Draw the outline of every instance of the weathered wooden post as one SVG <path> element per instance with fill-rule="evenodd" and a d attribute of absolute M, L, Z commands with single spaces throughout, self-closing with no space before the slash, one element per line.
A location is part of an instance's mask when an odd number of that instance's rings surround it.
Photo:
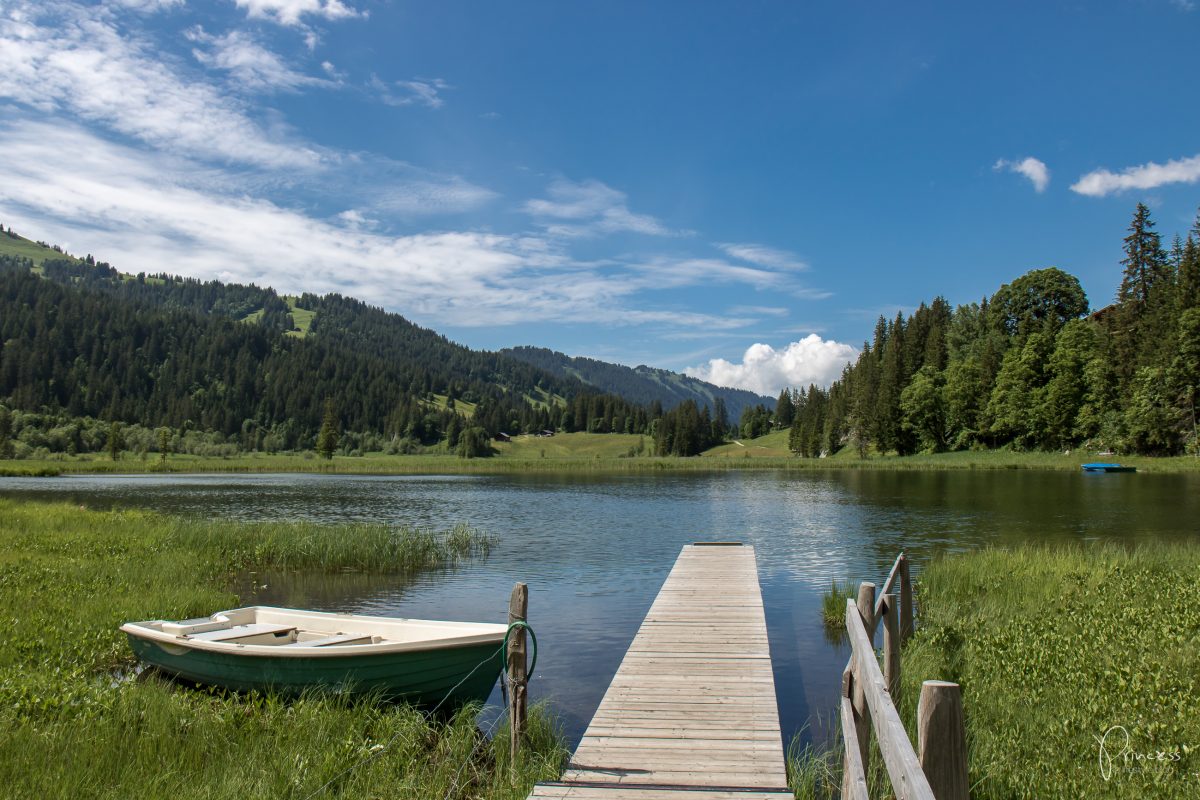
<path fill-rule="evenodd" d="M 895 594 L 884 595 L 884 610 L 883 614 L 884 630 L 884 675 L 888 691 L 892 696 L 893 702 L 898 702 L 901 673 L 899 619 L 897 599 Z"/>
<path fill-rule="evenodd" d="M 526 718 L 527 691 L 526 632 L 522 626 L 510 630 L 507 652 L 507 672 L 511 690 L 510 703 L 510 745 L 512 757 L 512 769 L 515 775 L 518 754 Z M 525 622 L 527 617 L 528 589 L 525 583 L 519 582 L 514 585 L 510 598 L 508 621 L 510 626 L 515 622 Z"/>
<path fill-rule="evenodd" d="M 858 665 L 854 664 L 852 675 L 852 702 L 855 715 L 856 730 L 861 761 L 865 766 L 868 762 L 871 730 L 870 713 L 866 700 L 861 677 L 858 672 Z M 875 628 L 874 614 L 876 586 L 870 582 L 864 582 L 860 584 L 856 606 L 868 635 L 872 638 Z M 849 780 L 850 772 L 847 768 L 844 773 Z M 844 779 L 844 789 L 848 785 Z"/>
<path fill-rule="evenodd" d="M 907 642 L 914 632 L 913 598 L 909 560 L 905 554 L 901 554 L 900 559 L 899 577 L 900 583 L 900 600 L 899 617 L 900 639 L 901 644 Z"/>
<path fill-rule="evenodd" d="M 969 800 L 969 791 L 964 713 L 959 684 L 932 680 L 923 682 L 918 707 L 918 743 L 920 763 L 937 800 Z"/>

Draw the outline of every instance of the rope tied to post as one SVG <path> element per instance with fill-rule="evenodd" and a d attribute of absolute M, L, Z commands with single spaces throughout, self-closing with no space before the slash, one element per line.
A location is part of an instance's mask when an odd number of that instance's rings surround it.
<path fill-rule="evenodd" d="M 509 640 L 513 630 L 518 628 L 523 629 L 527 632 L 532 646 L 532 650 L 531 661 L 527 669 L 525 678 L 521 682 L 528 683 L 528 676 L 533 674 L 536 666 L 538 648 L 536 636 L 532 627 L 524 620 L 515 620 L 508 625 L 501 647 L 501 653 L 507 655 L 508 651 Z"/>

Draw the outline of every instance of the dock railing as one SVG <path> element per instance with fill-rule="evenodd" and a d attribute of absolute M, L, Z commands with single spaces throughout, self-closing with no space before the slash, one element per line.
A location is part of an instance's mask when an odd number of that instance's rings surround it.
<path fill-rule="evenodd" d="M 869 759 L 872 728 L 896 800 L 965 800 L 969 797 L 963 708 L 958 684 L 936 681 L 924 681 L 918 705 L 918 751 L 913 748 L 895 706 L 901 687 L 901 644 L 911 636 L 914 629 L 912 585 L 908 558 L 901 552 L 878 594 L 874 583 L 864 582 L 859 587 L 857 602 L 847 599 L 846 628 L 853 653 L 842 675 L 840 714 L 845 750 L 842 791 L 842 800 L 869 800 L 866 767 Z M 883 623 L 883 669 L 874 646 L 874 636 L 879 622 Z"/>

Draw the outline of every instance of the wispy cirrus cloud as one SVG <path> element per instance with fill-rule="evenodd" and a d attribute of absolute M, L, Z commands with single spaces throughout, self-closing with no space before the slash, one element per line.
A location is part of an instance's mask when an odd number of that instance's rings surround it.
<path fill-rule="evenodd" d="M 0 97 L 48 113 L 66 113 L 169 152 L 182 153 L 234 163 L 273 168 L 310 168 L 323 160 L 318 150 L 277 130 L 269 131 L 251 117 L 242 103 L 206 83 L 182 79 L 172 64 L 163 60 L 152 42 L 118 29 L 116 21 L 102 11 L 69 3 L 21 4 L 10 6 L 8 15 L 0 18 L 0 74 L 7 76 L 0 84 Z"/>
<path fill-rule="evenodd" d="M 807 270 L 809 266 L 790 252 L 760 244 L 744 243 L 717 243 L 718 247 L 730 256 L 750 263 L 774 269 L 793 271 L 800 271 Z"/>
<path fill-rule="evenodd" d="M 110 4 L 135 11 L 146 13 L 151 13 L 181 6 L 184 4 L 184 0 L 109 0 Z"/>
<path fill-rule="evenodd" d="M 210 35 L 198 26 L 186 32 L 187 39 L 198 45 L 192 52 L 197 61 L 206 66 L 227 72 L 238 87 L 255 92 L 294 91 L 307 86 L 335 86 L 337 82 L 324 78 L 307 75 L 288 66 L 280 56 L 264 47 L 249 32 L 234 30 L 219 36 Z M 336 74 L 331 63 L 327 67 L 322 65 L 328 75 Z"/>
<path fill-rule="evenodd" d="M 669 236 L 675 234 L 652 215 L 634 213 L 629 209 L 626 194 L 596 180 L 586 180 L 579 183 L 559 178 L 546 187 L 547 198 L 528 200 L 523 207 L 524 211 L 540 222 L 551 234 L 571 237 L 623 232 L 635 233 L 653 236 Z"/>
<path fill-rule="evenodd" d="M 993 166 L 993 171 L 1006 171 L 1021 175 L 1028 179 L 1037 193 L 1043 193 L 1050 183 L 1050 173 L 1046 164 L 1037 158 L 1031 156 L 1016 160 L 998 159 Z"/>
<path fill-rule="evenodd" d="M 441 108 L 446 101 L 441 97 L 441 92 L 452 87 L 442 78 L 418 78 L 386 82 L 373 74 L 368 82 L 368 86 L 377 93 L 378 98 L 387 105 L 397 106 L 421 105 L 434 109 Z"/>
<path fill-rule="evenodd" d="M 858 351 L 852 346 L 811 334 L 778 350 L 768 344 L 756 343 L 747 348 L 740 363 L 734 363 L 722 358 L 712 359 L 706 364 L 684 369 L 685 374 L 721 386 L 745 389 L 768 396 L 777 395 L 784 387 L 805 387 L 811 384 L 827 386 L 840 375 L 845 365 L 857 358 Z"/>
<path fill-rule="evenodd" d="M 101 254 L 129 272 L 169 270 L 178 274 L 273 286 L 282 292 L 342 292 L 438 325 L 491 326 L 540 321 L 677 329 L 732 330 L 753 321 L 741 317 L 643 305 L 636 276 L 620 264 L 591 264 L 574 260 L 556 239 L 524 233 L 503 234 L 470 230 L 391 235 L 379 229 L 367 212 L 351 208 L 325 219 L 242 192 L 237 184 L 192 161 L 107 141 L 78 126 L 26 120 L 0 125 L 0 149 L 12 163 L 0 185 L 0 208 L 6 209 L 7 223 L 25 231 L 51 227 L 60 243 Z"/>
<path fill-rule="evenodd" d="M 1163 164 L 1151 162 L 1116 172 L 1105 169 L 1099 169 L 1086 174 L 1070 187 L 1072 191 L 1085 196 L 1100 197 L 1132 189 L 1152 189 L 1175 183 L 1195 183 L 1200 181 L 1200 154 L 1193 157 L 1171 160 Z"/>

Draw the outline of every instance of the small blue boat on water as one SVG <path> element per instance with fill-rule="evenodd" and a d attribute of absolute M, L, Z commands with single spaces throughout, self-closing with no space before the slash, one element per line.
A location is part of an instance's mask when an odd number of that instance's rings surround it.
<path fill-rule="evenodd" d="M 1090 473 L 1131 473 L 1136 472 L 1136 467 L 1113 463 L 1086 463 L 1081 465 L 1083 470 Z"/>

